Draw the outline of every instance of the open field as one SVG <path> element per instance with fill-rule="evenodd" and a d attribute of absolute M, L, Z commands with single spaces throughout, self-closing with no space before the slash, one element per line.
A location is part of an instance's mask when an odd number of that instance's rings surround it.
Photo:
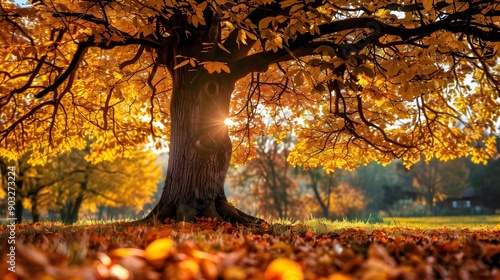
<path fill-rule="evenodd" d="M 500 215 L 478 215 L 472 216 L 447 216 L 425 217 L 388 217 L 383 219 L 384 223 L 391 226 L 400 226 L 423 227 L 431 228 L 450 227 L 465 228 L 488 227 L 500 228 Z"/>
<path fill-rule="evenodd" d="M 293 280 L 311 279 L 334 280 L 365 279 L 500 279 L 500 230 L 493 227 L 461 228 L 431 228 L 407 226 L 393 226 L 343 221 L 339 222 L 317 219 L 291 225 L 275 224 L 263 224 L 250 228 L 227 223 L 222 223 L 205 219 L 192 223 L 141 224 L 133 223 L 100 223 L 88 225 L 68 226 L 55 223 L 38 223 L 34 225 L 15 225 L 15 244 L 7 245 L 13 232 L 11 228 L 0 224 L 0 279 L 157 279 L 226 279 Z M 16 274 L 10 272 L 11 265 L 15 265 Z"/>

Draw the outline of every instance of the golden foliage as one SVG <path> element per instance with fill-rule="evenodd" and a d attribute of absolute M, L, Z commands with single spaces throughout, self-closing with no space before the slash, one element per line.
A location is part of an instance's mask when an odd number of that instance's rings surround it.
<path fill-rule="evenodd" d="M 322 193 L 322 197 L 320 198 L 309 195 L 302 197 L 305 213 L 317 213 L 320 215 L 329 215 L 330 218 L 344 218 L 350 214 L 364 209 L 368 201 L 362 191 L 360 191 L 345 182 L 335 186 L 330 186 L 330 191 L 326 194 Z M 322 199 L 323 205 L 326 205 L 326 209 L 329 213 L 324 213 L 324 209 L 321 208 L 318 199 Z"/>
<path fill-rule="evenodd" d="M 234 143 L 233 163 L 241 163 L 256 155 L 254 136 L 266 134 L 281 137 L 287 132 L 294 132 L 300 139 L 288 158 L 290 162 L 308 167 L 322 166 L 331 172 L 336 168 L 351 169 L 371 161 L 387 164 L 394 158 L 403 158 L 406 167 L 416 163 L 422 154 L 426 161 L 435 157 L 447 160 L 468 155 L 477 163 L 497 155 L 494 137 L 484 137 L 496 132 L 496 122 L 500 115 L 498 54 L 500 47 L 498 37 L 500 6 L 494 1 L 353 1 L 347 7 L 345 1 L 260 0 L 231 2 L 220 0 L 196 1 L 163 1 L 145 0 L 116 2 L 55 0 L 23 6 L 7 1 L 1 3 L 0 68 L 0 154 L 13 159 L 29 150 L 33 151 L 32 164 L 42 164 L 51 156 L 85 146 L 85 136 L 94 140 L 90 161 L 110 160 L 119 155 L 129 157 L 129 148 L 149 141 L 152 134 L 159 145 L 168 142 L 170 121 L 168 109 L 173 85 L 171 75 L 203 70 L 218 75 L 249 74 L 236 85 L 231 104 L 231 118 L 235 124 L 230 128 Z M 182 40 L 201 35 L 203 43 L 194 54 L 182 53 Z M 185 58 L 178 65 L 174 63 L 179 54 Z"/>
<path fill-rule="evenodd" d="M 157 185 L 161 177 L 161 167 L 156 161 L 156 156 L 152 151 L 137 148 L 130 151 L 130 158 L 117 158 L 112 161 L 104 160 L 94 164 L 84 159 L 90 154 L 85 151 L 73 150 L 71 153 L 59 156 L 56 160 L 55 168 L 49 172 L 60 180 L 50 189 L 50 202 L 53 210 L 60 209 L 65 206 L 66 202 L 77 200 L 79 196 L 85 197 L 81 210 L 95 212 L 99 206 L 118 207 L 128 207 L 139 213 L 145 204 L 151 202 L 154 194 L 157 190 Z"/>

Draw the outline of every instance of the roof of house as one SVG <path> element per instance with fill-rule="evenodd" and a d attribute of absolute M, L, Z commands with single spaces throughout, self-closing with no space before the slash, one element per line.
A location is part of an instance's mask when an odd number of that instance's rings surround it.
<path fill-rule="evenodd" d="M 475 195 L 474 189 L 472 187 L 468 187 L 470 188 L 465 189 L 462 195 L 463 198 L 472 197 L 476 196 Z"/>

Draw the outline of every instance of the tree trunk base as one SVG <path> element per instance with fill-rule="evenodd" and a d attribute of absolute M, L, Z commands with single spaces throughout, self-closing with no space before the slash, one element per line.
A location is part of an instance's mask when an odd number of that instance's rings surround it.
<path fill-rule="evenodd" d="M 189 203 L 182 203 L 178 205 L 164 206 L 159 209 L 158 204 L 142 221 L 150 221 L 154 219 L 161 221 L 168 219 L 172 219 L 176 221 L 183 221 L 194 222 L 198 218 L 215 218 L 219 221 L 226 221 L 232 223 L 236 223 L 248 226 L 261 225 L 265 220 L 247 214 L 230 204 L 227 200 L 223 199 L 212 201 L 198 199 Z"/>

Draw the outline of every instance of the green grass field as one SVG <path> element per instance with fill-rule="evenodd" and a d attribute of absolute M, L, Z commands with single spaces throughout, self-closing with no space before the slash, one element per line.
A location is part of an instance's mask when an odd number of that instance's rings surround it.
<path fill-rule="evenodd" d="M 491 227 L 500 228 L 500 215 L 480 215 L 476 216 L 447 216 L 425 217 L 388 217 L 383 219 L 384 223 L 390 226 L 399 226 L 422 227 L 430 228 L 451 227 L 466 228 L 487 227 Z"/>

